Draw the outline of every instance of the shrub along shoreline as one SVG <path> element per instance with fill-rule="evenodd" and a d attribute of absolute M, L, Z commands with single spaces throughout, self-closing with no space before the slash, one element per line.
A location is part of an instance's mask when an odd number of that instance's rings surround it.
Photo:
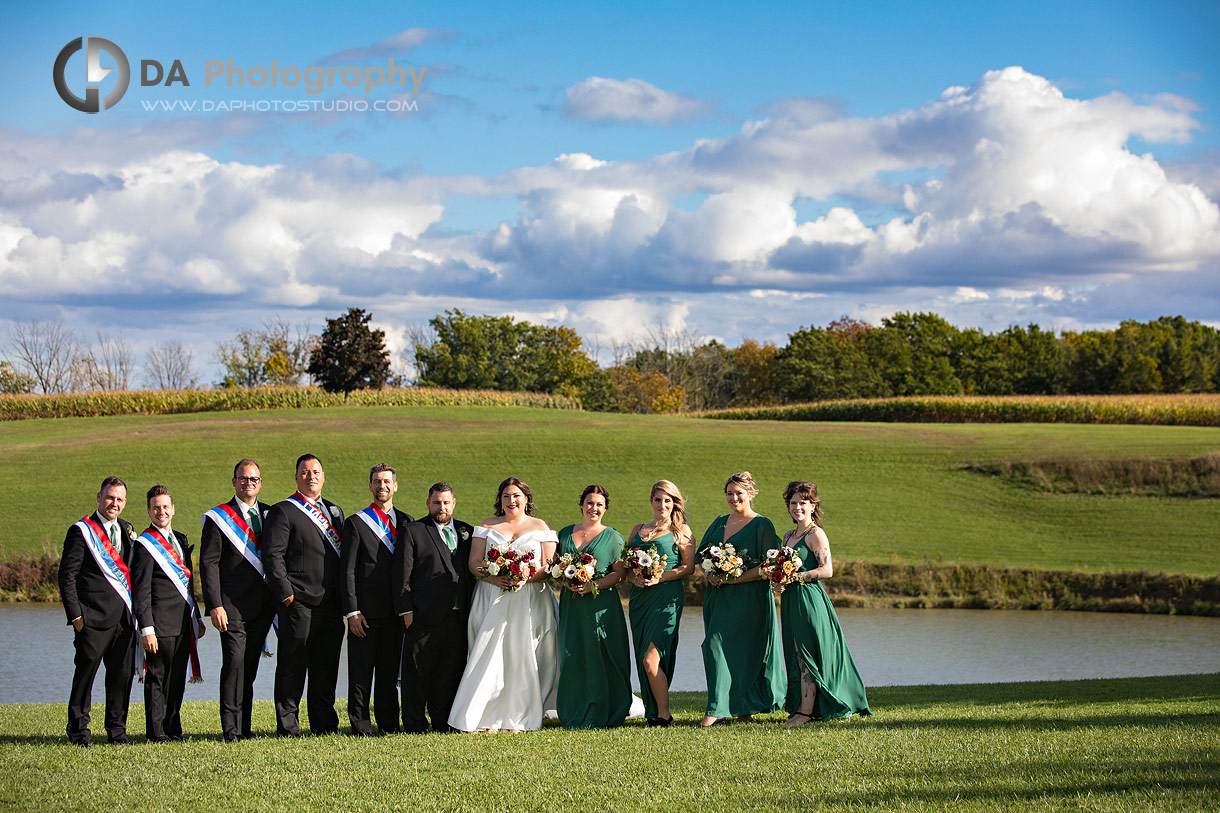
<path fill-rule="evenodd" d="M 1134 572 L 1105 573 L 992 567 L 988 565 L 925 564 L 921 565 L 879 564 L 856 561 L 835 563 L 835 577 L 823 584 L 836 607 L 863 608 L 1063 610 L 1193 615 L 1220 617 L 1220 577 L 1195 577 L 1162 573 Z M 0 602 L 58 602 L 58 558 L 48 554 L 38 557 L 18 557 L 0 564 Z M 685 581 L 686 606 L 701 606 L 707 583 L 697 575 Z"/>

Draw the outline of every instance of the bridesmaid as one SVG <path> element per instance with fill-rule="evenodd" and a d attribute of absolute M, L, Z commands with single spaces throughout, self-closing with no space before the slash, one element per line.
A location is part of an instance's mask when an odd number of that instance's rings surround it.
<path fill-rule="evenodd" d="M 815 483 L 794 480 L 785 488 L 784 499 L 796 528 L 784 536 L 783 544 L 796 550 L 803 561 L 799 581 L 789 585 L 773 585 L 773 591 L 782 593 L 781 606 L 784 656 L 788 681 L 785 708 L 791 715 L 787 721 L 788 725 L 802 725 L 813 719 L 822 720 L 870 714 L 864 686 L 845 642 L 833 605 L 820 582 L 831 577 L 833 570 L 828 540 L 821 526 L 821 503 Z"/>
<path fill-rule="evenodd" d="M 781 659 L 781 646 L 774 601 L 766 583 L 760 580 L 758 566 L 768 550 L 778 546 L 779 540 L 771 521 L 757 514 L 751 506 L 758 490 L 749 471 L 731 475 L 725 486 L 726 499 L 732 512 L 713 521 L 702 538 L 699 550 L 730 543 L 748 563 L 755 563 L 732 581 L 714 573 L 707 577 L 708 587 L 704 600 L 705 639 L 702 646 L 707 685 L 707 706 L 701 727 L 730 722 L 728 718 L 735 715 L 739 721 L 749 721 L 754 713 L 765 713 L 779 710 L 784 694 L 784 671 Z"/>
<path fill-rule="evenodd" d="M 652 522 L 637 524 L 633 529 L 628 547 L 657 548 L 659 554 L 667 557 L 668 568 L 655 579 L 629 573 L 631 584 L 629 613 L 636 660 L 648 725 L 666 727 L 674 724 L 669 701 L 669 686 L 675 663 L 680 623 L 684 601 L 683 579 L 694 570 L 694 537 L 686 521 L 683 496 L 676 485 L 666 479 L 653 484 L 650 497 L 654 515 Z"/>
<path fill-rule="evenodd" d="M 559 617 L 560 671 L 557 699 L 557 713 L 564 727 L 571 729 L 607 728 L 621 725 L 629 712 L 631 701 L 629 646 L 621 601 L 615 587 L 623 577 L 624 567 L 618 560 L 623 548 L 623 540 L 619 532 L 601 523 L 610 502 L 608 492 L 600 484 L 585 487 L 579 501 L 583 520 L 560 530 L 557 554 L 589 553 L 596 559 L 598 575 L 593 582 L 600 592 L 594 597 L 588 584 L 561 589 Z"/>

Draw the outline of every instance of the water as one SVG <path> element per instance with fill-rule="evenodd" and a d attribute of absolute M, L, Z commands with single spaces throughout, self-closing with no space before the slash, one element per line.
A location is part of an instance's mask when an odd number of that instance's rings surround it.
<path fill-rule="evenodd" d="M 837 611 L 849 646 L 866 686 L 940 684 L 1102 678 L 1220 672 L 1220 618 L 1096 613 L 950 610 L 843 610 Z M 72 635 L 59 605 L 0 605 L 0 703 L 66 703 L 73 665 Z M 673 688 L 679 691 L 705 691 L 701 651 L 702 621 L 700 608 L 687 608 L 683 616 Z M 212 628 L 199 644 L 205 683 L 187 685 L 186 700 L 217 700 L 220 659 L 219 636 Z M 263 659 L 254 689 L 257 699 L 272 699 L 275 660 Z M 346 697 L 346 656 L 343 652 L 337 696 Z M 93 692 L 96 703 L 104 698 L 101 669 Z M 143 700 L 139 683 L 133 687 L 133 701 Z"/>

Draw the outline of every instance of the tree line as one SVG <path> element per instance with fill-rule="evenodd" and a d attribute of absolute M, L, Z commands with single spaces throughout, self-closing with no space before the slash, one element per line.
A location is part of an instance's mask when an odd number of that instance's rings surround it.
<path fill-rule="evenodd" d="M 393 370 L 383 331 L 371 328 L 368 313 L 352 307 L 316 334 L 277 318 L 259 328 L 243 330 L 217 345 L 213 358 L 223 372 L 218 387 L 295 386 L 315 383 L 336 392 L 405 385 L 561 394 L 579 398 L 587 410 L 662 413 L 850 398 L 926 395 L 1094 394 L 1220 392 L 1220 330 L 1176 315 L 1147 322 L 1123 321 L 1116 329 L 1057 333 L 1030 324 L 992 333 L 955 327 L 937 314 L 904 312 L 882 319 L 879 326 L 844 316 L 824 327 L 808 326 L 791 333 L 785 346 L 748 339 L 733 348 L 686 330 L 656 326 L 638 341 L 609 347 L 610 362 L 596 362 L 602 348 L 587 348 L 574 329 L 449 309 L 411 332 L 415 375 Z M 137 383 L 132 346 L 116 331 L 98 331 L 94 341 L 86 341 L 61 322 L 16 323 L 9 332 L 8 360 L 0 360 L 0 392 L 56 392 L 133 389 Z M 154 390 L 199 387 L 193 350 L 179 342 L 162 342 L 148 350 L 143 367 L 143 385 Z"/>

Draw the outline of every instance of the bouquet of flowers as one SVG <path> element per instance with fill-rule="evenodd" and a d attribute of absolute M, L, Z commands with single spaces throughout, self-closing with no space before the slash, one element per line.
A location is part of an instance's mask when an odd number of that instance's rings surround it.
<path fill-rule="evenodd" d="M 668 566 L 668 557 L 659 553 L 658 548 L 654 545 L 648 548 L 640 546 L 625 549 L 620 559 L 630 572 L 653 580 L 658 579 Z"/>
<path fill-rule="evenodd" d="M 802 564 L 802 559 L 792 547 L 783 547 L 768 550 L 765 558 L 760 567 L 760 572 L 764 579 L 773 587 L 782 587 L 799 580 L 799 570 Z"/>
<path fill-rule="evenodd" d="M 745 558 L 738 554 L 734 546 L 730 545 L 713 546 L 703 549 L 701 556 L 701 567 L 706 575 L 718 574 L 728 580 L 738 578 L 745 570 Z"/>
<path fill-rule="evenodd" d="M 578 587 L 582 585 L 589 585 L 592 594 L 597 596 L 598 590 L 594 581 L 596 576 L 597 560 L 589 553 L 577 552 L 573 553 L 558 554 L 548 563 L 547 572 L 548 577 L 555 585 L 563 587 Z"/>
<path fill-rule="evenodd" d="M 482 577 L 508 575 L 514 584 L 506 590 L 516 590 L 538 572 L 538 567 L 533 551 L 526 547 L 509 542 L 504 544 L 489 544 L 483 561 L 479 568 L 479 572 Z"/>

